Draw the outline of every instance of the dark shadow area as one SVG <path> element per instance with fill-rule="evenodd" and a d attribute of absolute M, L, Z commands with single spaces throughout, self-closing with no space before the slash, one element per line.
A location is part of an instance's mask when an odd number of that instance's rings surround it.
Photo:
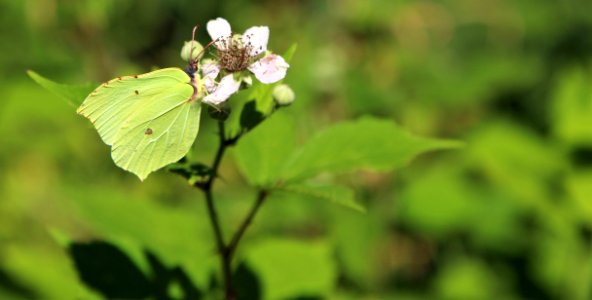
<path fill-rule="evenodd" d="M 33 291 L 10 276 L 7 272 L 0 268 L 0 290 L 5 290 L 15 295 L 20 296 L 25 299 L 38 299 L 39 296 Z"/>
<path fill-rule="evenodd" d="M 198 288 L 193 284 L 187 275 L 180 267 L 168 268 L 152 253 L 148 251 L 144 252 L 151 267 L 152 275 L 148 276 L 121 250 L 113 244 L 101 241 L 95 241 L 88 243 L 74 243 L 69 246 L 69 252 L 74 262 L 80 278 L 86 285 L 110 299 L 145 299 L 145 298 L 166 300 L 171 299 L 201 299 L 202 295 Z M 173 296 L 169 295 L 170 286 L 177 284 L 181 291 L 182 295 Z"/>
<path fill-rule="evenodd" d="M 247 264 L 243 262 L 238 267 L 233 275 L 234 288 L 240 300 L 257 300 L 262 299 L 261 285 L 256 275 L 250 268 Z"/>

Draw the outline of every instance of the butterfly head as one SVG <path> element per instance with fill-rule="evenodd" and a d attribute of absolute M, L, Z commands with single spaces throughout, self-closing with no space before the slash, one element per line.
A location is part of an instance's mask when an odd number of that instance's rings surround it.
<path fill-rule="evenodd" d="M 188 61 L 188 65 L 184 71 L 192 78 L 194 78 L 194 74 L 198 71 L 199 66 L 198 62 L 203 55 L 205 49 L 199 43 L 195 41 L 195 34 L 200 25 L 196 25 L 193 29 L 191 42 L 186 42 L 186 43 L 182 51 L 182 57 Z M 197 54 L 193 54 L 197 52 Z"/>
<path fill-rule="evenodd" d="M 190 54 L 186 54 L 186 60 L 188 61 L 188 65 L 184 70 L 191 78 L 195 78 L 195 74 L 199 69 L 199 62 L 203 56 L 206 50 L 217 41 L 213 41 L 204 46 L 195 41 L 195 33 L 199 26 L 200 25 L 196 25 L 193 29 L 191 42 L 187 42 L 185 48 L 181 51 L 186 51 Z M 196 55 L 192 54 L 198 52 Z"/>
<path fill-rule="evenodd" d="M 187 75 L 191 78 L 193 79 L 195 78 L 195 74 L 197 71 L 197 66 L 193 66 L 192 67 L 191 62 L 184 70 Z"/>

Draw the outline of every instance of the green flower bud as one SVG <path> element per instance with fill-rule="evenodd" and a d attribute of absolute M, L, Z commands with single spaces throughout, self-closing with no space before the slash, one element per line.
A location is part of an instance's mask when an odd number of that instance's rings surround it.
<path fill-rule="evenodd" d="M 293 91 L 288 85 L 284 84 L 280 84 L 273 89 L 272 95 L 277 104 L 281 106 L 286 106 L 291 104 L 295 99 L 295 95 Z"/>
<path fill-rule="evenodd" d="M 203 47 L 199 42 L 195 41 L 188 41 L 186 42 L 185 42 L 180 54 L 182 59 L 186 61 L 190 61 L 190 53 L 192 50 L 191 57 L 192 60 L 196 60 L 198 55 L 200 54 L 203 49 Z"/>

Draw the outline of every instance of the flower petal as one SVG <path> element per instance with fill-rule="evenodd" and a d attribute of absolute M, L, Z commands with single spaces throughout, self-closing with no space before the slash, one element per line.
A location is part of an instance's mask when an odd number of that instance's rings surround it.
<path fill-rule="evenodd" d="M 202 101 L 209 104 L 216 105 L 220 104 L 229 98 L 233 94 L 237 92 L 240 86 L 240 81 L 235 81 L 233 74 L 229 74 L 222 78 L 220 82 L 214 91 L 214 92 L 204 97 Z"/>
<path fill-rule="evenodd" d="M 201 65 L 201 70 L 203 78 L 203 83 L 205 88 L 208 93 L 211 93 L 215 91 L 216 85 L 215 79 L 218 75 L 220 71 L 218 64 L 213 61 L 209 62 Z"/>
<path fill-rule="evenodd" d="M 269 28 L 266 26 L 255 26 L 246 30 L 242 37 L 243 45 L 250 45 L 250 55 L 255 56 L 266 51 L 269 38 Z"/>
<path fill-rule="evenodd" d="M 274 54 L 270 54 L 257 61 L 249 66 L 248 68 L 256 77 L 259 81 L 265 84 L 268 84 L 276 82 L 284 78 L 289 67 L 289 65 L 281 56 Z"/>
<path fill-rule="evenodd" d="M 221 18 L 216 18 L 218 19 L 208 21 L 207 26 L 207 30 L 212 40 L 216 40 L 220 39 L 220 41 L 216 42 L 215 45 L 218 49 L 226 49 L 226 40 L 230 38 L 232 34 L 231 27 L 229 23 L 225 19 Z"/>

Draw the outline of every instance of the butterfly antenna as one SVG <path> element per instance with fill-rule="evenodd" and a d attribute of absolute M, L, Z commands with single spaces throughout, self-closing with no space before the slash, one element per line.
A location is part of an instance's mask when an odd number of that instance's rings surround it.
<path fill-rule="evenodd" d="M 221 40 L 224 37 L 220 37 L 208 43 L 198 54 L 195 59 L 192 59 L 190 54 L 191 63 L 190 61 L 190 64 L 195 67 L 194 68 L 197 72 L 197 61 L 199 61 L 199 58 L 204 54 L 207 49 L 215 43 Z M 195 48 L 194 44 L 195 42 L 195 34 L 197 30 L 198 28 L 199 30 L 199 24 L 198 24 L 194 26 L 192 33 L 192 41 L 191 50 L 191 54 Z"/>
<path fill-rule="evenodd" d="M 224 38 L 228 38 L 226 37 L 218 37 L 217 39 L 213 40 L 204 46 L 202 50 L 196 55 L 195 59 L 192 59 L 191 54 L 193 53 L 195 40 L 195 34 L 197 30 L 198 28 L 199 30 L 199 24 L 198 24 L 194 26 L 192 33 L 192 41 L 190 56 L 190 65 L 193 70 L 196 71 L 198 70 L 198 65 L 197 63 L 199 60 L 203 55 L 207 49 L 217 42 L 221 41 Z"/>
<path fill-rule="evenodd" d="M 195 71 L 197 71 L 197 63 L 199 55 L 194 60 L 192 57 L 193 51 L 195 48 L 195 34 L 198 28 L 199 28 L 199 24 L 195 25 L 192 31 L 192 33 L 191 48 L 189 56 L 189 63 L 191 68 Z"/>
<path fill-rule="evenodd" d="M 199 28 L 199 24 L 198 24 L 196 25 L 195 25 L 192 31 L 192 46 L 190 54 L 191 53 L 192 53 L 194 49 L 195 39 L 195 34 L 198 28 Z"/>
<path fill-rule="evenodd" d="M 197 56 L 198 57 L 199 57 L 204 54 L 205 50 L 206 50 L 215 43 L 221 40 L 224 37 L 221 37 L 217 38 L 217 39 L 210 42 L 204 46 L 204 47 Z"/>

